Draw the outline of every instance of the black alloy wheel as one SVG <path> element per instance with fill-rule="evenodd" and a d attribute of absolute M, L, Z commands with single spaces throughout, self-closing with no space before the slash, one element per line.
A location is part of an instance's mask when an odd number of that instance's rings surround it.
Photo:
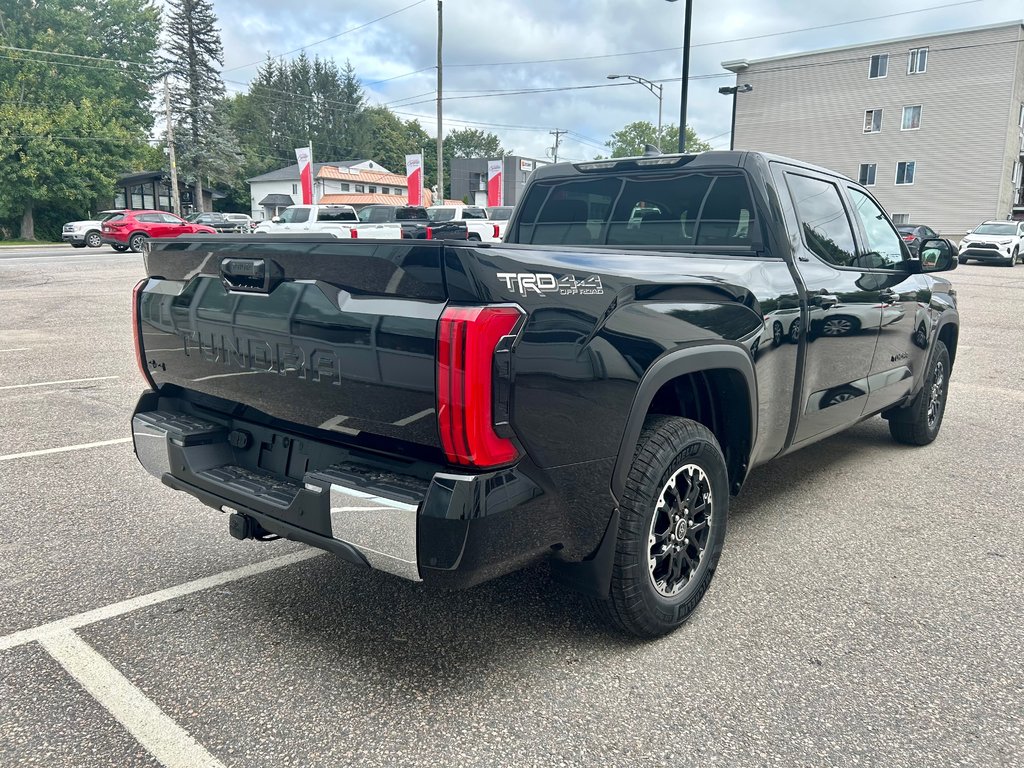
<path fill-rule="evenodd" d="M 711 583 L 724 544 L 729 502 L 729 484 L 725 459 L 714 435 L 702 424 L 675 416 L 651 415 L 645 422 L 624 487 L 619 510 L 619 522 L 609 598 L 596 601 L 599 612 L 616 627 L 638 637 L 656 637 L 675 630 L 693 613 Z"/>
<path fill-rule="evenodd" d="M 894 440 L 901 443 L 920 446 L 929 444 L 937 438 L 943 419 L 947 400 L 951 365 L 947 347 L 941 340 L 936 340 L 933 345 L 933 356 L 922 389 L 910 404 L 902 408 L 892 410 L 883 414 L 884 418 L 888 419 L 890 432 Z"/>
<path fill-rule="evenodd" d="M 784 338 L 784 330 L 781 323 L 776 320 L 773 324 L 773 331 L 772 342 L 773 346 L 777 347 L 781 345 Z"/>

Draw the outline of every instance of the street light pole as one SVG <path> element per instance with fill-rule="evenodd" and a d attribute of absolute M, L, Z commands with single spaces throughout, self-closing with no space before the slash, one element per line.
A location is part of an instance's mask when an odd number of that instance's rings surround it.
<path fill-rule="evenodd" d="M 681 154 L 686 152 L 686 124 L 689 69 L 691 28 L 692 6 L 691 0 L 684 0 L 685 7 L 684 14 L 684 33 L 681 88 L 679 145 L 678 149 Z M 671 3 L 677 0 L 666 0 Z"/>
<path fill-rule="evenodd" d="M 437 133 L 436 143 L 437 165 L 437 199 L 432 202 L 436 205 L 443 204 L 444 200 L 443 138 L 442 121 L 442 77 L 443 73 L 442 54 L 443 14 L 442 0 L 437 0 L 437 94 L 436 111 Z"/>
<path fill-rule="evenodd" d="M 735 130 L 736 120 L 737 94 L 750 92 L 753 90 L 753 86 L 749 84 L 743 84 L 743 85 L 720 87 L 718 92 L 723 95 L 732 95 L 732 109 L 730 139 L 730 150 L 735 149 Z"/>
<path fill-rule="evenodd" d="M 654 82 L 639 76 L 625 74 L 627 75 L 608 75 L 607 79 L 611 80 L 624 78 L 641 85 L 647 88 L 658 100 L 657 143 L 660 149 L 662 138 L 662 117 L 663 95 L 663 85 Z"/>

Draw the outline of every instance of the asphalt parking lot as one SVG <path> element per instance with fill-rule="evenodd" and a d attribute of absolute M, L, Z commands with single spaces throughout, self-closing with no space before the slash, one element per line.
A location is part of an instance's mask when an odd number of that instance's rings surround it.
<path fill-rule="evenodd" d="M 935 444 L 918 450 L 895 445 L 880 418 L 756 471 L 733 508 L 723 561 L 711 589 L 692 621 L 668 638 L 643 644 L 611 633 L 592 619 L 582 599 L 553 583 L 542 566 L 463 593 L 439 594 L 382 574 L 364 572 L 294 543 L 237 542 L 228 535 L 226 518 L 152 480 L 134 461 L 127 422 L 142 384 L 135 366 L 129 318 L 130 289 L 143 274 L 139 255 L 56 248 L 0 252 L 0 765 L 81 766 L 561 765 L 1020 766 L 1024 749 L 1024 580 L 1024 269 L 967 265 L 950 274 L 959 291 L 963 325 L 943 431 Z"/>

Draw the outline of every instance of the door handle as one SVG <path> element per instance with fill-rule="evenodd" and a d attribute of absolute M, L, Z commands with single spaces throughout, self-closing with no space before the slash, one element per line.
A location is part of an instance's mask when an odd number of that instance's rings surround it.
<path fill-rule="evenodd" d="M 820 289 L 822 290 L 811 298 L 811 303 L 824 309 L 827 309 L 835 306 L 840 302 L 836 295 L 828 293 L 827 289 Z"/>
<path fill-rule="evenodd" d="M 887 303 L 894 303 L 900 300 L 900 294 L 893 290 L 889 289 L 881 290 L 879 295 L 882 300 Z"/>

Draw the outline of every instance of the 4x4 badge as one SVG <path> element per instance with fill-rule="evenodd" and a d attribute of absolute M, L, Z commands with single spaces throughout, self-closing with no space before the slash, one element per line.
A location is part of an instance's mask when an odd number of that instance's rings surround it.
<path fill-rule="evenodd" d="M 599 295 L 604 293 L 600 275 L 594 275 L 578 280 L 575 275 L 565 275 L 558 277 L 550 273 L 496 273 L 496 277 L 505 283 L 507 290 L 515 292 L 524 297 L 531 292 L 541 296 L 555 294 L 567 296 L 574 295 Z"/>

